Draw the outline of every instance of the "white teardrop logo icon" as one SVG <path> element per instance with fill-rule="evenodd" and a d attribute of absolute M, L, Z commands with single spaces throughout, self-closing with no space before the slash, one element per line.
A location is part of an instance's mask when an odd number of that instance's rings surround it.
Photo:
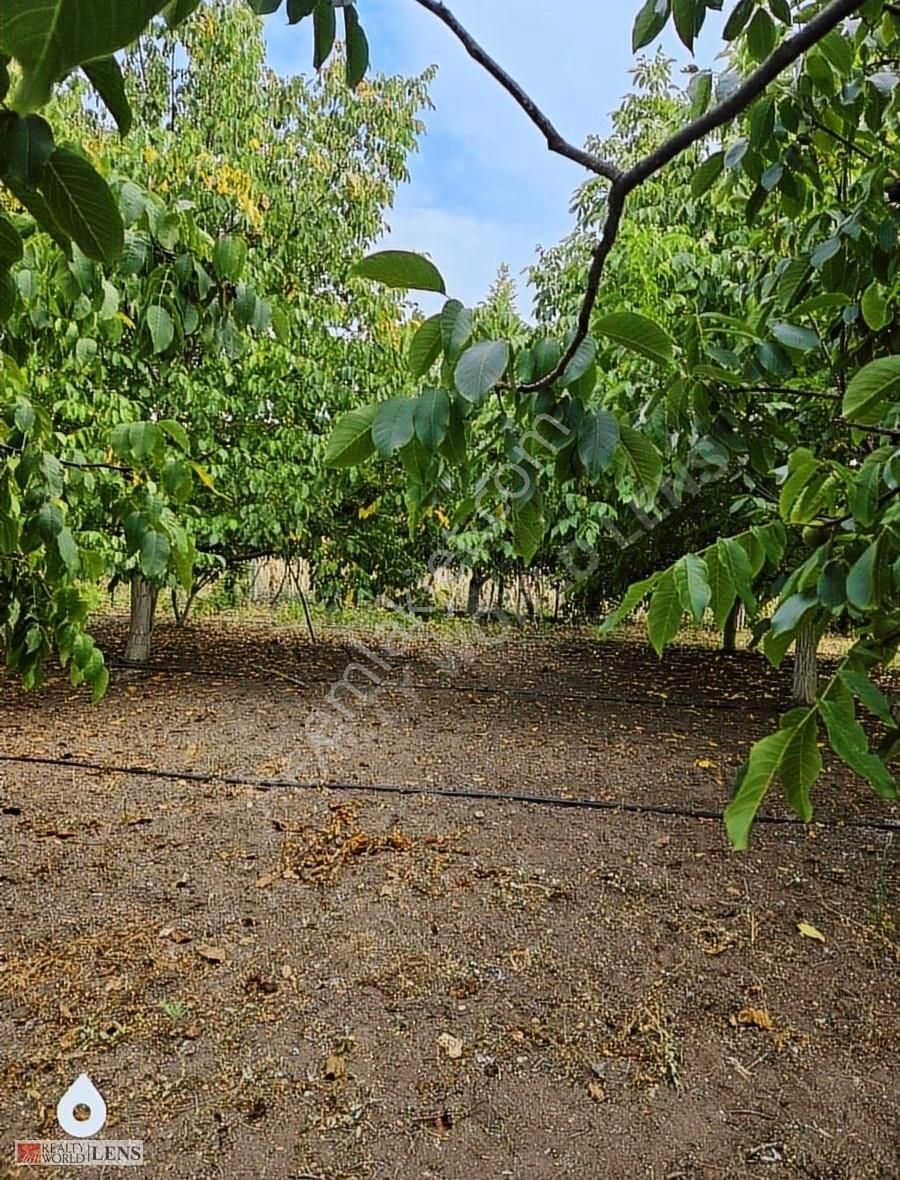
<path fill-rule="evenodd" d="M 104 1099 L 87 1074 L 81 1074 L 59 1100 L 57 1107 L 57 1120 L 65 1134 L 78 1138 L 89 1138 L 100 1132 L 106 1123 L 107 1115 L 107 1107 Z M 88 1107 L 90 1111 L 89 1117 L 84 1121 L 75 1117 L 75 1111 L 78 1106 Z"/>

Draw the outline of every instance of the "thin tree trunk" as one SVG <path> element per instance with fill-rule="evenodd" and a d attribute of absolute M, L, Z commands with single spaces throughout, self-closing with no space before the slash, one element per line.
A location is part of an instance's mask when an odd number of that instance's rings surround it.
<path fill-rule="evenodd" d="M 521 596 L 525 601 L 528 620 L 533 623 L 535 620 L 535 608 L 533 599 L 524 574 L 519 576 L 519 583 Z"/>
<path fill-rule="evenodd" d="M 817 683 L 817 651 L 819 640 L 818 630 L 814 621 L 806 621 L 801 626 L 796 636 L 793 678 L 793 699 L 798 704 L 810 704 L 816 699 Z"/>
<path fill-rule="evenodd" d="M 131 606 L 129 634 L 125 654 L 126 661 L 137 664 L 146 663 L 149 659 L 158 593 L 158 588 L 139 575 L 135 575 L 131 582 Z"/>
<path fill-rule="evenodd" d="M 736 599 L 725 622 L 723 632 L 723 651 L 730 654 L 735 653 L 737 649 L 737 636 L 742 606 L 740 599 Z"/>
<path fill-rule="evenodd" d="M 467 601 L 467 614 L 472 617 L 476 617 L 480 608 L 482 590 L 486 580 L 484 573 L 480 570 L 474 568 L 471 573 L 468 590 Z"/>

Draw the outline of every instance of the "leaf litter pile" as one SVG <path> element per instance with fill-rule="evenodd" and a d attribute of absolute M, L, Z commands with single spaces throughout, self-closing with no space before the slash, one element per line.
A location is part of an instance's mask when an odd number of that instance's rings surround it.
<path fill-rule="evenodd" d="M 843 816 L 886 818 L 861 786 L 831 766 L 817 801 L 823 826 L 759 826 L 748 855 L 731 855 L 716 820 L 365 793 L 367 782 L 721 808 L 743 750 L 771 724 L 789 680 L 756 660 L 682 646 L 660 664 L 636 643 L 597 644 L 586 634 L 412 637 L 401 656 L 372 633 L 331 632 L 314 648 L 293 628 L 208 621 L 187 631 L 161 628 L 150 670 L 117 672 L 109 696 L 96 710 L 60 681 L 29 697 L 7 681 L 0 696 L 3 753 L 359 787 L 345 791 L 256 789 L 36 765 L 0 763 L 0 1087 L 0 1176 L 13 1175 L 13 1140 L 56 1136 L 55 1101 L 85 1071 L 108 1102 L 107 1138 L 144 1140 L 149 1176 L 366 1180 L 743 1177 L 880 1178 L 895 1176 L 897 1006 L 896 841 L 883 830 L 829 826 Z M 304 720 L 363 647 L 392 665 L 389 677 L 360 704 L 325 758 L 304 740 Z M 114 626 L 105 640 L 114 652 L 123 638 Z"/>

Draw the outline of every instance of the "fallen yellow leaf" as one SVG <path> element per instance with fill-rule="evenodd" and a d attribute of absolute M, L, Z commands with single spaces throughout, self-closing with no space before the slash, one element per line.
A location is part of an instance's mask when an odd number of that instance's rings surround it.
<path fill-rule="evenodd" d="M 797 925 L 798 930 L 802 936 L 825 944 L 826 940 L 825 935 L 815 927 L 805 922 L 799 922 Z"/>
<path fill-rule="evenodd" d="M 753 1026 L 767 1031 L 775 1029 L 774 1022 L 770 1014 L 765 1010 L 753 1008 L 746 1008 L 730 1018 L 732 1026 Z"/>

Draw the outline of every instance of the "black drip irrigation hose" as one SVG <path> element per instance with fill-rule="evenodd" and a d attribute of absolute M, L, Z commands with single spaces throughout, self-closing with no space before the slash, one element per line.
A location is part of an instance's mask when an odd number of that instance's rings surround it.
<path fill-rule="evenodd" d="M 255 777 L 131 766 L 109 765 L 81 759 L 0 754 L 0 763 L 57 767 L 89 772 L 113 774 L 201 784 L 218 784 L 269 792 L 282 791 L 304 791 L 405 796 L 526 805 L 556 809 L 596 811 L 722 821 L 725 813 L 718 809 L 591 799 L 572 799 L 515 792 L 501 793 L 472 788 L 448 788 L 395 784 L 322 783 L 290 782 Z M 756 824 L 802 827 L 812 826 L 835 830 L 851 828 L 871 831 L 900 832 L 900 821 L 853 819 L 808 825 L 792 816 L 761 815 L 756 818 Z"/>
<path fill-rule="evenodd" d="M 654 696 L 637 697 L 571 692 L 550 693 L 542 691 L 513 689 L 491 686 L 416 682 L 392 686 L 386 679 L 383 687 L 429 692 L 442 692 L 461 695 L 469 693 L 530 700 L 596 702 L 639 705 L 655 705 L 665 709 L 692 712 L 742 711 L 749 717 L 756 715 L 774 715 L 781 711 L 782 706 L 770 701 L 755 704 L 744 701 L 732 702 L 708 702 L 694 704 L 671 699 L 660 693 Z M 144 673 L 191 675 L 213 679 L 228 679 L 246 682 L 264 681 L 264 676 L 254 677 L 235 671 L 192 668 L 179 665 L 133 664 L 118 661 L 110 666 L 116 670 Z M 279 669 L 271 669 L 269 674 L 277 678 L 283 675 L 288 682 L 300 687 L 322 684 L 332 684 L 340 680 L 341 673 L 336 672 L 331 676 L 300 677 L 282 673 Z"/>

